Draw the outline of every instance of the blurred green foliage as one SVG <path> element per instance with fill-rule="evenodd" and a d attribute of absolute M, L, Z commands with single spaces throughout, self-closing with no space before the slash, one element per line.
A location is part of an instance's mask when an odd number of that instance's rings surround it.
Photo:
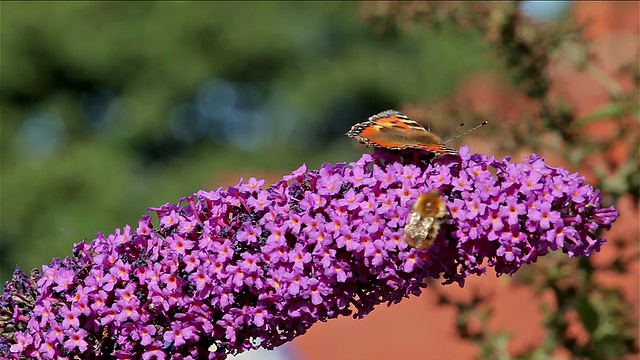
<path fill-rule="evenodd" d="M 285 174 L 304 163 L 313 168 L 324 162 L 355 160 L 363 148 L 355 148 L 343 135 L 350 126 L 375 113 L 402 103 L 448 95 L 467 72 L 487 67 L 486 51 L 477 34 L 450 30 L 386 31 L 379 35 L 363 20 L 358 3 L 264 2 L 255 3 L 107 2 L 15 2 L 1 4 L 2 183 L 1 202 L 0 282 L 4 283 L 17 263 L 25 270 L 49 263 L 52 257 L 70 256 L 71 243 L 129 224 L 135 225 L 147 207 L 174 201 L 199 189 L 226 184 L 219 178 L 229 172 L 246 178 L 261 173 Z"/>

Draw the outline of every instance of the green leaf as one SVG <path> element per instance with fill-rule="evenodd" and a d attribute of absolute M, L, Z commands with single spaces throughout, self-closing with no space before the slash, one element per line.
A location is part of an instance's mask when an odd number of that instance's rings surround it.
<path fill-rule="evenodd" d="M 604 118 L 615 117 L 619 116 L 624 115 L 626 111 L 625 107 L 621 104 L 616 102 L 610 102 L 600 107 L 588 114 L 578 119 L 577 124 L 580 125 L 585 125 L 596 121 Z"/>
<path fill-rule="evenodd" d="M 586 297 L 579 297 L 575 304 L 575 308 L 579 315 L 582 322 L 584 326 L 589 332 L 591 335 L 595 332 L 599 325 L 599 317 L 597 312 L 593 306 Z"/>

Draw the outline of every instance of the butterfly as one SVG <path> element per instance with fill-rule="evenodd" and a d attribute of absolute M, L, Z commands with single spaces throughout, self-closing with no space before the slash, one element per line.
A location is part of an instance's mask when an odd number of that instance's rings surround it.
<path fill-rule="evenodd" d="M 437 236 L 447 208 L 444 201 L 437 190 L 433 190 L 429 192 L 420 194 L 413 204 L 408 218 L 404 228 L 403 240 L 413 247 L 419 249 L 425 249 L 430 246 Z"/>
<path fill-rule="evenodd" d="M 445 145 L 442 141 L 440 137 L 431 132 L 404 114 L 394 110 L 387 110 L 372 116 L 366 121 L 355 125 L 345 134 L 348 136 L 357 140 L 368 147 L 379 147 L 394 150 L 413 149 L 424 150 L 435 156 L 450 155 L 458 155 L 458 151 Z"/>

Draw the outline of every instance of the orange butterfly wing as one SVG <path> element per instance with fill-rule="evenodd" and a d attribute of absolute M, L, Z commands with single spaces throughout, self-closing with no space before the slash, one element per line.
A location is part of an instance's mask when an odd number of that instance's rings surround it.
<path fill-rule="evenodd" d="M 365 122 L 354 125 L 346 135 L 355 139 L 369 147 L 380 147 L 392 150 L 413 149 L 427 150 L 437 155 L 443 155 L 447 154 L 458 155 L 457 151 L 441 143 L 441 139 L 405 115 L 394 110 L 387 110 L 371 117 Z"/>

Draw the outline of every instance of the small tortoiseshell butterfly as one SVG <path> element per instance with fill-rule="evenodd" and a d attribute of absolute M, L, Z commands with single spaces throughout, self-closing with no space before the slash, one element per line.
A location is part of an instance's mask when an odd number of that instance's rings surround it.
<path fill-rule="evenodd" d="M 346 135 L 357 140 L 368 147 L 380 147 L 392 150 L 414 149 L 425 150 L 431 153 L 435 156 L 450 155 L 458 155 L 458 151 L 445 145 L 438 136 L 429 131 L 406 115 L 394 110 L 388 110 L 372 116 L 367 121 L 354 125 Z"/>
<path fill-rule="evenodd" d="M 418 249 L 426 249 L 434 241 L 438 234 L 442 220 L 446 214 L 447 206 L 437 190 L 433 190 L 427 193 L 420 194 L 412 206 L 411 211 L 404 228 L 403 239 L 411 246 Z"/>

